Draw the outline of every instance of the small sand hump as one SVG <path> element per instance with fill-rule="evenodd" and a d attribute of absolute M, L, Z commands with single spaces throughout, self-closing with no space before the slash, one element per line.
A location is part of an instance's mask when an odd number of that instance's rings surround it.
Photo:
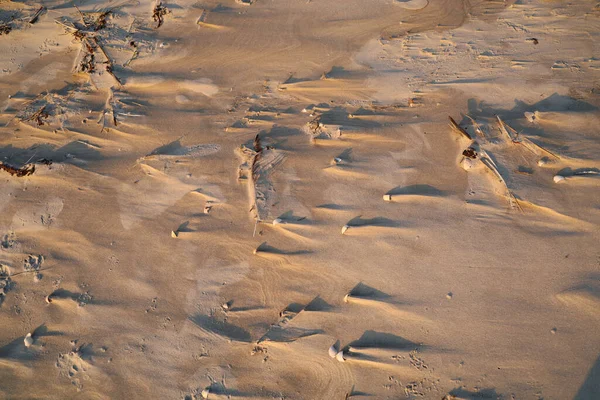
<path fill-rule="evenodd" d="M 397 0 L 397 3 L 403 8 L 410 10 L 420 10 L 425 8 L 429 4 L 429 0 Z"/>

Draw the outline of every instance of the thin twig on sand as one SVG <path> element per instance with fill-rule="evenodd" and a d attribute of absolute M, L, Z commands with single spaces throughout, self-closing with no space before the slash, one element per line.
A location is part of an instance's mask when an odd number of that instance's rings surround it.
<path fill-rule="evenodd" d="M 496 116 L 498 125 L 502 133 L 503 133 L 510 139 L 512 143 L 517 144 L 521 144 L 530 151 L 535 154 L 537 154 L 537 150 L 550 155 L 556 159 L 560 159 L 560 157 L 552 152 L 533 142 L 527 138 L 522 136 L 514 129 L 507 124 L 498 116 Z M 514 140 L 512 136 L 511 131 L 514 135 Z"/>
<path fill-rule="evenodd" d="M 40 15 L 47 9 L 43 6 L 42 5 L 30 19 L 29 22 L 31 24 L 35 24 L 39 19 Z"/>
<path fill-rule="evenodd" d="M 450 125 L 453 129 L 455 131 L 466 138 L 470 140 L 473 140 L 470 134 L 457 123 L 453 118 L 449 116 Z"/>

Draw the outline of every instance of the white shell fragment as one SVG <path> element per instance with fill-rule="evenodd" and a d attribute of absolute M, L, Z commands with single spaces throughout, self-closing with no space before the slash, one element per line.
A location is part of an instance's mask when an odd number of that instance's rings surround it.
<path fill-rule="evenodd" d="M 464 157 L 460 163 L 460 166 L 466 171 L 473 169 L 477 166 L 477 164 L 478 160 L 469 158 L 468 157 Z"/>
<path fill-rule="evenodd" d="M 201 393 L 202 398 L 204 399 L 208 399 L 208 397 L 210 392 L 209 388 L 205 388 L 207 389 L 204 389 Z"/>
<path fill-rule="evenodd" d="M 272 224 L 275 225 L 281 224 L 284 221 L 280 218 L 276 218 L 275 221 L 274 219 Z"/>
<path fill-rule="evenodd" d="M 532 123 L 537 121 L 538 117 L 536 112 L 525 112 L 524 115 L 527 120 Z"/>
<path fill-rule="evenodd" d="M 178 236 L 178 231 L 172 231 L 171 233 L 171 237 L 173 238 L 177 238 Z"/>
<path fill-rule="evenodd" d="M 343 303 L 348 303 L 349 301 L 349 299 L 350 295 L 348 294 L 347 293 L 344 297 L 343 301 L 345 302 Z"/>
<path fill-rule="evenodd" d="M 334 344 L 329 348 L 328 353 L 331 358 L 335 358 L 338 353 L 338 350 L 335 344 Z"/>
<path fill-rule="evenodd" d="M 335 358 L 340 362 L 345 362 L 345 360 L 344 356 L 343 351 L 339 351 L 336 355 Z"/>
<path fill-rule="evenodd" d="M 390 194 L 386 194 L 383 196 L 383 200 L 386 201 L 392 201 L 392 195 Z"/>
<path fill-rule="evenodd" d="M 563 181 L 567 178 L 561 175 L 555 175 L 553 179 L 555 183 L 558 183 Z"/>
<path fill-rule="evenodd" d="M 31 333 L 29 333 L 25 336 L 24 341 L 24 343 L 26 347 L 28 347 L 32 346 L 34 341 Z"/>
<path fill-rule="evenodd" d="M 344 225 L 341 230 L 341 233 L 342 235 L 346 233 L 345 232 L 349 229 L 349 226 L 348 225 Z"/>

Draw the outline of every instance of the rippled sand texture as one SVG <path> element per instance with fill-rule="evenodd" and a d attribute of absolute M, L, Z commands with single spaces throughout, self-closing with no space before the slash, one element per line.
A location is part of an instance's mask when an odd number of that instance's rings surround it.
<path fill-rule="evenodd" d="M 595 1 L 335 0 L 124 2 L 50 2 L 9 2 L 0 4 L 0 255 L 0 397 L 10 399 L 438 399 L 600 399 L 600 113 L 600 7 Z"/>

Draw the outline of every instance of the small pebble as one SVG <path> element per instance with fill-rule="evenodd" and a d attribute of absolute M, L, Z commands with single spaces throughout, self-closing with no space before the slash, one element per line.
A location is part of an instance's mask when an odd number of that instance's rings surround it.
<path fill-rule="evenodd" d="M 447 292 L 446 298 L 448 299 L 452 299 L 453 295 L 452 291 L 451 293 L 450 291 L 448 294 Z"/>

